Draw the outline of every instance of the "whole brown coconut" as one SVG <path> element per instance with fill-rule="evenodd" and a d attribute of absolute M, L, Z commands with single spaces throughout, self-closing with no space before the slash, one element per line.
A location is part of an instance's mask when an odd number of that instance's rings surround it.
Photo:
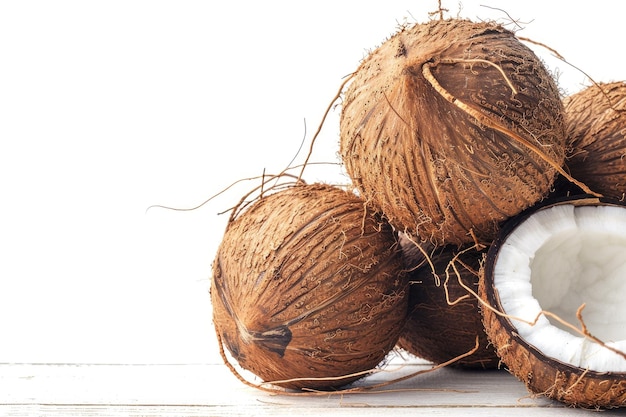
<path fill-rule="evenodd" d="M 307 388 L 326 389 L 344 385 L 362 376 L 352 374 L 373 369 L 395 345 L 406 316 L 408 303 L 408 282 L 404 277 L 402 255 L 391 227 L 353 194 L 329 185 L 315 184 L 286 188 L 257 200 L 229 223 L 213 264 L 211 291 L 214 323 L 218 337 L 239 364 L 265 381 L 289 388 Z"/>
<path fill-rule="evenodd" d="M 513 33 L 495 24 L 452 19 L 438 20 L 403 28 L 369 55 L 358 68 L 345 93 L 340 125 L 340 152 L 347 171 L 361 194 L 384 213 L 395 228 L 434 242 L 439 245 L 473 243 L 473 233 L 480 241 L 491 242 L 500 222 L 533 205 L 545 195 L 564 159 L 565 143 L 562 103 L 554 80 L 533 52 L 519 41 Z"/>
<path fill-rule="evenodd" d="M 478 291 L 478 273 L 483 256 L 486 251 L 472 248 L 460 250 L 456 247 L 439 248 L 430 255 L 431 264 L 425 262 L 424 248 L 420 249 L 401 234 L 400 240 L 411 283 L 409 299 L 409 315 L 404 329 L 399 338 L 398 346 L 417 356 L 439 364 L 461 357 L 451 366 L 468 369 L 476 368 L 493 369 L 499 365 L 499 359 L 488 339 L 482 323 L 482 317 L 477 298 L 462 285 L 470 287 L 475 295 Z M 460 356 L 477 349 L 469 356 Z"/>
<path fill-rule="evenodd" d="M 482 307 L 486 332 L 508 370 L 526 384 L 530 392 L 546 396 L 572 406 L 591 408 L 626 407 L 626 329 L 624 325 L 626 286 L 626 234 L 626 206 L 609 199 L 592 198 L 584 196 L 559 201 L 534 208 L 510 220 L 489 249 L 479 283 L 479 293 L 485 303 Z"/>
<path fill-rule="evenodd" d="M 608 197 L 622 200 L 626 199 L 626 82 L 605 83 L 590 86 L 564 99 L 566 118 L 566 132 L 569 143 L 568 148 L 567 165 L 572 176 L 586 184 L 589 188 Z"/>

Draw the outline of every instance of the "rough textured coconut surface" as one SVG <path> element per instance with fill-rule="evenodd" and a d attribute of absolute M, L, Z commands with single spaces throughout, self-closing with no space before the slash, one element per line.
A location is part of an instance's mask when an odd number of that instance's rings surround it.
<path fill-rule="evenodd" d="M 213 264 L 211 287 L 214 321 L 218 335 L 234 359 L 245 369 L 270 382 L 298 378 L 303 380 L 280 383 L 285 388 L 328 388 L 343 385 L 362 376 L 351 374 L 374 369 L 395 344 L 406 316 L 408 295 L 408 281 L 404 278 L 402 257 L 395 236 L 390 226 L 353 194 L 328 185 L 315 184 L 292 187 L 266 196 L 256 202 L 229 224 Z M 315 380 L 306 378 L 330 378 L 326 380 Z"/>
<path fill-rule="evenodd" d="M 609 197 L 624 200 L 626 196 L 626 82 L 620 82 L 594 84 L 564 99 L 566 115 L 568 146 L 567 166 L 572 176 L 583 182 L 594 191 Z"/>
<path fill-rule="evenodd" d="M 536 56 L 510 32 L 497 25 L 460 20 L 437 20 L 404 28 L 376 49 L 362 62 L 345 92 L 340 127 L 340 152 L 348 173 L 362 195 L 383 211 L 395 228 L 441 244 L 461 244 L 473 241 L 472 233 L 483 241 L 491 241 L 497 232 L 499 223 L 533 205 L 547 193 L 556 173 L 554 166 L 564 163 L 565 141 L 562 103 L 554 80 Z"/>
<path fill-rule="evenodd" d="M 436 363 L 444 363 L 475 350 L 471 355 L 463 357 L 451 365 L 456 367 L 490 369 L 496 368 L 500 361 L 484 330 L 478 300 L 464 286 L 471 288 L 476 294 L 478 290 L 478 273 L 484 252 L 469 248 L 462 253 L 458 247 L 441 248 L 429 253 L 431 264 L 424 261 L 425 255 L 414 243 L 401 236 L 400 240 L 407 265 L 411 286 L 409 301 L 409 317 L 398 342 L 398 346 L 417 356 Z"/>
<path fill-rule="evenodd" d="M 624 226 L 624 208 L 592 198 L 585 198 L 556 203 L 512 221 L 490 248 L 479 282 L 479 292 L 487 307 L 482 307 L 486 332 L 509 371 L 523 381 L 532 393 L 541 394 L 573 406 L 589 408 L 612 408 L 626 406 L 626 375 L 623 371 L 624 354 L 618 354 L 624 342 L 605 344 L 617 347 L 618 353 L 602 347 L 596 342 L 540 313 L 545 310 L 557 314 L 576 328 L 581 327 L 571 305 L 568 311 L 561 311 L 561 307 L 567 307 L 570 302 L 589 302 L 589 331 L 611 339 L 623 337 L 623 328 L 620 324 L 622 308 L 619 295 L 623 290 L 622 281 L 611 277 L 617 261 L 623 269 L 623 239 L 618 233 Z M 578 237 L 605 236 L 595 244 L 605 250 L 584 249 L 579 239 L 570 236 L 575 231 Z M 596 322 L 594 317 L 599 310 L 613 316 L 610 320 L 617 324 Z M 563 269 L 585 262 L 581 268 L 588 272 L 574 271 L 567 275 Z M 570 247 L 555 248 L 555 238 L 570 235 L 569 239 L 560 243 Z M 607 277 L 599 277 L 592 274 L 600 265 Z M 605 294 L 606 304 L 594 299 L 599 294 Z M 606 256 L 609 246 L 615 253 L 608 260 Z M 616 246 L 610 243 L 610 238 L 619 238 Z M 560 293 L 572 291 L 566 298 L 561 298 Z M 536 220 L 544 215 L 548 222 Z M 561 281 L 558 285 L 547 280 Z M 581 249 L 571 248 L 579 243 Z"/>

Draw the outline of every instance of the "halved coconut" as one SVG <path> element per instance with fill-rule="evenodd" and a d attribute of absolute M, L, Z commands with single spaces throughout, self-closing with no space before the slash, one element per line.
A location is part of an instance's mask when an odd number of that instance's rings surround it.
<path fill-rule="evenodd" d="M 485 328 L 499 355 L 510 371 L 526 384 L 531 392 L 545 395 L 573 406 L 603 408 L 626 406 L 626 270 L 626 206 L 612 201 L 595 198 L 580 198 L 557 202 L 537 209 L 511 220 L 489 250 L 480 281 L 480 294 L 485 303 L 483 310 Z"/>

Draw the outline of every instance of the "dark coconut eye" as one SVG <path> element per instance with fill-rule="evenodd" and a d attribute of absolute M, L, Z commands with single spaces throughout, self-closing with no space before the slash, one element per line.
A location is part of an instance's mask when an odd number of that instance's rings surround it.
<path fill-rule="evenodd" d="M 582 198 L 548 205 L 512 220 L 489 250 L 481 281 L 480 292 L 488 307 L 483 307 L 486 330 L 504 364 L 535 393 L 539 393 L 575 406 L 590 407 L 616 407 L 626 405 L 626 393 L 622 388 L 626 382 L 626 329 L 626 305 L 623 301 L 626 289 L 626 206 L 593 198 Z"/>

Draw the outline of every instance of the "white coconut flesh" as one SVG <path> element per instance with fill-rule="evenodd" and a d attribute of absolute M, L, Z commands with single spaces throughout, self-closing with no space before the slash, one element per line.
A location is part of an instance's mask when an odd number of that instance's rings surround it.
<path fill-rule="evenodd" d="M 503 242 L 494 266 L 494 282 L 503 310 L 517 329 L 519 336 L 546 356 L 580 368 L 601 372 L 626 372 L 626 358 L 575 331 L 540 313 L 546 310 L 580 329 L 581 323 L 576 314 L 582 304 L 586 304 L 581 313 L 588 332 L 619 352 L 626 352 L 626 209 L 618 206 L 578 206 L 563 204 L 540 210 L 519 225 Z"/>

